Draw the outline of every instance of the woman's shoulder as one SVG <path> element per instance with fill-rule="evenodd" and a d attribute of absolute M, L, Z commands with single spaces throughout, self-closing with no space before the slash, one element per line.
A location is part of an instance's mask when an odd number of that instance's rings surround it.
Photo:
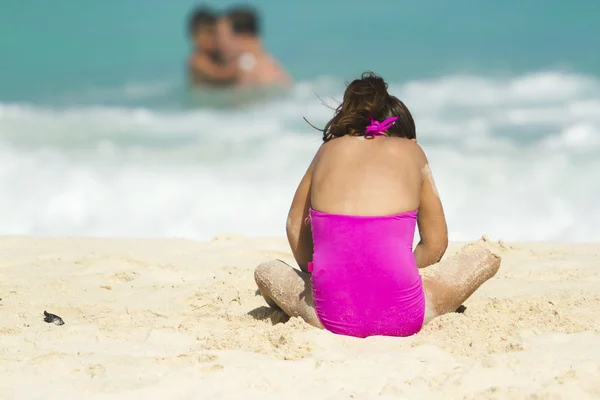
<path fill-rule="evenodd" d="M 421 167 L 427 164 L 427 158 L 422 148 L 416 141 L 408 139 L 400 138 L 390 138 L 390 145 L 386 147 L 391 153 L 394 157 L 405 160 L 409 160 L 417 164 Z"/>
<path fill-rule="evenodd" d="M 409 139 L 392 137 L 384 138 L 375 138 L 367 139 L 360 137 L 352 137 L 342 136 L 322 143 L 317 152 L 317 155 L 324 154 L 331 154 L 339 152 L 346 152 L 351 149 L 356 151 L 360 151 L 362 147 L 360 141 L 363 140 L 385 140 L 386 144 L 375 151 L 380 150 L 387 153 L 409 154 L 421 162 L 426 163 L 426 157 L 424 152 L 420 145 L 415 141 Z"/>
<path fill-rule="evenodd" d="M 415 141 L 413 140 L 409 140 L 409 142 L 408 146 L 410 150 L 415 156 L 418 162 L 424 165 L 427 164 L 427 158 L 425 153 L 421 146 Z"/>

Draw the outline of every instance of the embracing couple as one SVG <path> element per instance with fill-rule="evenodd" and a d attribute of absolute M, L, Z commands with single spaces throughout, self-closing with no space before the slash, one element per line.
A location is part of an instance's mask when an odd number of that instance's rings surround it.
<path fill-rule="evenodd" d="M 194 49 L 188 60 L 188 71 L 190 83 L 194 86 L 230 87 L 251 86 L 289 86 L 292 80 L 282 67 L 264 48 L 260 34 L 260 20 L 257 14 L 253 9 L 246 7 L 235 7 L 220 15 L 205 7 L 200 7 L 192 12 L 189 22 L 189 31 Z"/>

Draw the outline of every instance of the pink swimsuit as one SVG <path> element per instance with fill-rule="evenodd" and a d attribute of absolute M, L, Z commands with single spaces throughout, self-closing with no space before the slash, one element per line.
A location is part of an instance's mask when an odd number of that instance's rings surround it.
<path fill-rule="evenodd" d="M 325 329 L 337 334 L 359 337 L 376 336 L 408 336 L 417 333 L 422 327 L 425 310 L 425 301 L 421 278 L 418 271 L 412 249 L 417 215 L 417 210 L 390 216 L 350 216 L 325 213 L 310 209 L 310 217 L 314 246 L 313 262 L 308 264 L 312 275 L 313 296 L 317 314 Z"/>

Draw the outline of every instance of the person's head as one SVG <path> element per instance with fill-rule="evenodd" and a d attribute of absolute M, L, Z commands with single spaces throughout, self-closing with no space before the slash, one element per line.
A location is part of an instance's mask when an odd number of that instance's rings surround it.
<path fill-rule="evenodd" d="M 190 35 L 195 46 L 205 51 L 213 51 L 217 49 L 216 34 L 216 30 L 217 18 L 216 14 L 206 7 L 199 7 L 194 10 L 190 16 L 188 28 Z"/>
<path fill-rule="evenodd" d="M 229 10 L 226 15 L 231 25 L 231 29 L 234 36 L 243 36 L 253 38 L 258 38 L 260 35 L 260 20 L 258 14 L 253 8 L 246 6 L 237 6 L 239 7 L 234 7 Z"/>
<path fill-rule="evenodd" d="M 380 77 L 371 72 L 365 72 L 357 79 L 348 84 L 344 94 L 342 103 L 338 106 L 333 117 L 325 126 L 323 130 L 323 140 L 326 142 L 337 137 L 346 136 L 364 136 L 367 128 L 370 124 L 372 119 L 380 122 L 391 117 L 398 117 L 395 122 L 386 132 L 388 136 L 416 139 L 416 127 L 411 114 L 403 102 L 388 93 L 387 88 L 387 83 Z"/>
<path fill-rule="evenodd" d="M 260 37 L 260 24 L 258 15 L 252 8 L 244 6 L 238 6 L 228 10 L 220 20 L 218 25 L 219 33 L 219 42 L 224 50 L 231 55 L 238 55 L 243 52 L 250 51 L 259 43 Z"/>

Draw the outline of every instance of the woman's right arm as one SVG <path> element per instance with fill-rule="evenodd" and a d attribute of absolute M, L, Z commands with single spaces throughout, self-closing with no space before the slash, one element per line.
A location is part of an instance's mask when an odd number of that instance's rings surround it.
<path fill-rule="evenodd" d="M 286 225 L 286 232 L 289 244 L 295 259 L 300 268 L 304 272 L 308 272 L 308 263 L 312 261 L 313 253 L 313 243 L 311 226 L 306 222 L 311 206 L 311 190 L 313 169 L 317 156 L 320 152 L 317 152 L 301 181 L 295 193 L 289 212 Z"/>
<path fill-rule="evenodd" d="M 426 156 L 421 149 L 422 157 L 421 168 L 422 180 L 419 209 L 417 221 L 420 238 L 419 242 L 415 249 L 414 254 L 418 268 L 423 268 L 436 263 L 440 261 L 447 248 L 448 242 L 448 230 L 442 205 L 431 172 Z"/>

